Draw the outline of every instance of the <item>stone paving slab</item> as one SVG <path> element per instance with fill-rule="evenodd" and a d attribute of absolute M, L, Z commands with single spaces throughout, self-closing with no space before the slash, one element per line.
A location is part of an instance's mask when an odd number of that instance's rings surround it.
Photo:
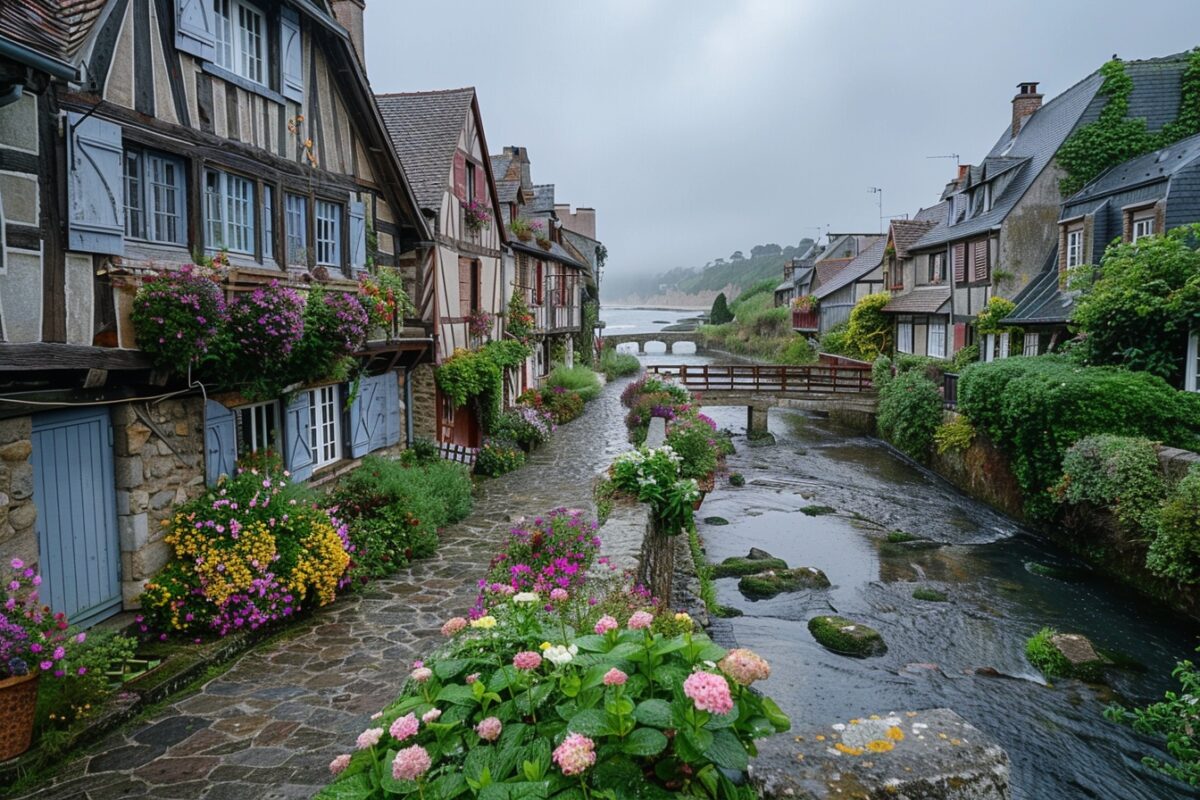
<path fill-rule="evenodd" d="M 531 455 L 523 470 L 480 483 L 471 516 L 441 532 L 438 553 L 321 610 L 291 630 L 286 638 L 258 646 L 241 656 L 228 671 L 199 690 L 164 707 L 151 720 L 108 734 L 94 750 L 64 765 L 47 784 L 23 796 L 53 800 L 111 800 L 115 798 L 171 798 L 207 800 L 310 797 L 327 782 L 329 761 L 352 747 L 356 734 L 368 726 L 369 715 L 394 699 L 413 662 L 441 643 L 440 625 L 448 617 L 463 613 L 474 603 L 477 583 L 512 520 L 561 507 L 593 509 L 593 477 L 619 453 L 628 448 L 619 396 L 624 381 L 608 386 L 580 419 L 561 427 L 549 444 Z"/>

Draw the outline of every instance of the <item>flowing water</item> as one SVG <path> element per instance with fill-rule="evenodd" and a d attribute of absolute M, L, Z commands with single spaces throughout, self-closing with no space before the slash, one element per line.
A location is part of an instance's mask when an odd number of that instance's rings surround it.
<path fill-rule="evenodd" d="M 736 578 L 717 581 L 720 602 L 745 612 L 731 623 L 737 643 L 762 653 L 775 667 L 766 689 L 791 716 L 795 730 L 819 732 L 835 723 L 871 714 L 948 706 L 999 742 L 1012 758 L 1014 796 L 1020 800 L 1110 799 L 1153 800 L 1195 797 L 1195 793 L 1139 763 L 1144 754 L 1161 754 L 1156 744 L 1104 719 L 1101 712 L 1117 696 L 1146 702 L 1174 685 L 1169 673 L 1177 660 L 1193 656 L 1200 628 L 1104 578 L 1012 520 L 967 497 L 875 439 L 855 434 L 814 416 L 774 408 L 769 418 L 776 445 L 752 449 L 740 435 L 728 469 L 745 475 L 747 486 L 735 489 L 721 479 L 700 512 L 699 530 L 712 562 L 759 547 L 795 566 L 813 566 L 825 571 L 833 585 L 826 591 L 787 594 L 754 603 L 739 594 Z M 1113 674 L 1111 691 L 1067 679 L 1049 687 L 1023 656 L 1025 640 L 1043 626 L 1084 634 L 1099 646 L 1134 659 L 1141 668 Z M 890 647 L 884 657 L 861 660 L 835 655 L 814 642 L 805 625 L 809 617 L 835 612 L 873 626 Z M 602 314 L 609 333 L 653 331 L 690 313 L 615 309 Z M 742 408 L 705 408 L 720 426 L 744 434 L 746 415 Z M 942 544 L 926 548 L 888 544 L 881 533 L 900 529 Z M 645 363 L 705 363 L 703 355 L 643 355 Z M 920 585 L 946 592 L 950 602 L 925 602 L 911 596 Z M 809 516 L 800 510 L 812 504 L 833 507 L 834 514 Z M 1058 567 L 1050 578 L 1030 565 Z M 712 516 L 729 520 L 727 526 L 701 521 Z"/>

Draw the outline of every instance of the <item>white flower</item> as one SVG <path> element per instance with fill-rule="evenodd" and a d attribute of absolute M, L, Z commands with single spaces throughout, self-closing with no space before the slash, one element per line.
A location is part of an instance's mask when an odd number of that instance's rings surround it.
<path fill-rule="evenodd" d="M 536 603 L 540 601 L 540 598 L 538 594 L 533 592 L 521 592 L 514 595 L 512 599 L 514 603 L 525 604 Z"/>
<path fill-rule="evenodd" d="M 546 649 L 543 653 L 544 658 L 548 660 L 557 666 L 565 665 L 573 660 L 575 654 L 570 651 L 573 649 L 578 650 L 573 646 L 569 648 L 558 644 Z"/>

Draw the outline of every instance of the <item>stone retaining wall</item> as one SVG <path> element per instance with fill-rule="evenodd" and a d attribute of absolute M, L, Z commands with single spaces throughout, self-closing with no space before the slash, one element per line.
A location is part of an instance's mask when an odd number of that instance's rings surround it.
<path fill-rule="evenodd" d="M 0 421 L 0 553 L 5 564 L 13 558 L 19 558 L 27 563 L 36 563 L 38 550 L 35 526 L 37 513 L 33 498 L 33 468 L 29 458 L 32 452 L 32 417 L 24 416 Z"/>

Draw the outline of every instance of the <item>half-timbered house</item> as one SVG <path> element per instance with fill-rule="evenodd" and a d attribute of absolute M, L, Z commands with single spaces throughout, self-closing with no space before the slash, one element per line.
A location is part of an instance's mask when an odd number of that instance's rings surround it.
<path fill-rule="evenodd" d="M 280 452 L 296 479 L 333 477 L 362 454 L 400 443 L 412 413 L 407 374 L 431 341 L 418 319 L 401 321 L 358 354 L 366 373 L 356 394 L 337 381 L 291 387 L 289 398 L 247 403 L 237 391 L 218 395 L 186 377 L 157 373 L 136 346 L 129 312 L 142 277 L 195 261 L 229 261 L 222 281 L 227 298 L 274 280 L 301 290 L 320 283 L 329 291 L 357 291 L 357 278 L 371 270 L 398 270 L 414 298 L 421 296 L 428 234 L 369 89 L 359 47 L 361 27 L 362 2 L 309 0 L 14 0 L 0 14 L 0 435 L 0 554 L 40 564 L 50 604 L 86 624 L 134 604 L 145 580 L 169 558 L 159 521 L 252 450 Z"/>

